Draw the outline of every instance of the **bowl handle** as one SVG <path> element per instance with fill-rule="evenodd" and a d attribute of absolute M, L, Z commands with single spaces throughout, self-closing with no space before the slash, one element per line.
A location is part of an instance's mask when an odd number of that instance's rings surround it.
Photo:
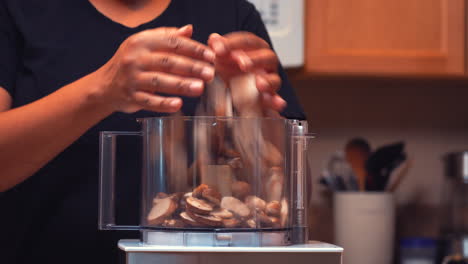
<path fill-rule="evenodd" d="M 99 194 L 99 230 L 139 230 L 141 226 L 123 225 L 115 225 L 115 170 L 116 152 L 117 136 L 141 136 L 142 132 L 125 132 L 105 131 L 100 133 L 100 171 Z"/>

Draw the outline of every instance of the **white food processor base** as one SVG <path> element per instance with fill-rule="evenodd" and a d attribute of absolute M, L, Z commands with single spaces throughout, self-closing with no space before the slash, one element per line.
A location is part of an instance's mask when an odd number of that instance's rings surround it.
<path fill-rule="evenodd" d="M 287 263 L 302 264 L 341 264 L 343 248 L 330 244 L 314 241 L 304 244 L 276 247 L 226 247 L 178 246 L 163 246 L 145 245 L 139 240 L 120 240 L 118 244 L 119 248 L 126 252 L 126 264 L 151 264 L 155 263 L 162 264 L 258 264 L 283 264 Z"/>

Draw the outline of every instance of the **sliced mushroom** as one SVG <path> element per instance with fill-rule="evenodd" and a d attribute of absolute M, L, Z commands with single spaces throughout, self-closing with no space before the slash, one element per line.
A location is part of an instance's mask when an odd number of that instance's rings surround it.
<path fill-rule="evenodd" d="M 264 211 L 266 207 L 266 202 L 262 199 L 256 196 L 250 196 L 246 197 L 245 201 L 248 207 L 253 211 Z"/>
<path fill-rule="evenodd" d="M 203 215 L 187 211 L 187 214 L 193 219 L 197 222 L 203 225 L 211 227 L 219 227 L 223 225 L 223 219 L 219 217 L 211 215 Z"/>
<path fill-rule="evenodd" d="M 182 212 L 186 210 L 187 205 L 186 200 L 187 196 L 191 196 L 191 193 L 186 193 L 181 196 L 181 197 L 178 201 L 178 209 L 176 210 L 176 214 L 180 214 Z"/>
<path fill-rule="evenodd" d="M 181 220 L 186 224 L 193 227 L 202 227 L 203 225 L 194 220 L 187 212 L 183 212 L 181 213 L 180 214 Z"/>
<path fill-rule="evenodd" d="M 204 190 L 209 188 L 210 187 L 206 184 L 201 184 L 195 188 L 192 193 L 192 196 L 196 198 L 201 199 L 202 197 L 203 192 Z"/>
<path fill-rule="evenodd" d="M 284 169 L 282 167 L 276 166 L 274 166 L 269 169 L 269 173 L 270 179 L 281 181 L 284 177 Z"/>
<path fill-rule="evenodd" d="M 240 157 L 236 157 L 232 158 L 228 158 L 226 163 L 233 169 L 240 169 L 244 167 L 242 160 Z"/>
<path fill-rule="evenodd" d="M 228 116 L 230 113 L 232 116 L 232 106 L 227 98 L 230 98 L 229 92 L 224 81 L 220 78 L 216 76 L 206 87 L 206 93 L 205 91 L 206 101 L 206 107 L 208 116 Z M 220 122 L 216 122 L 215 127 L 212 127 L 213 134 L 211 139 L 214 148 L 212 152 L 219 154 L 222 152 L 225 139 L 226 125 L 221 119 Z"/>
<path fill-rule="evenodd" d="M 198 199 L 194 197 L 189 197 L 186 199 L 187 209 L 187 210 L 191 211 L 191 212 L 199 214 L 208 215 L 213 211 L 213 206 L 207 202 L 201 199 Z"/>
<path fill-rule="evenodd" d="M 228 197 L 230 196 L 226 197 L 223 197 L 221 201 L 221 208 L 223 208 L 228 210 L 232 212 L 236 215 L 242 218 L 246 218 L 250 216 L 251 213 L 249 208 L 243 202 L 238 199 L 234 197 Z"/>
<path fill-rule="evenodd" d="M 246 221 L 245 222 L 246 227 L 251 228 L 257 228 L 257 222 L 253 219 L 249 219 Z"/>
<path fill-rule="evenodd" d="M 214 204 L 219 206 L 221 201 L 222 196 L 221 195 L 216 189 L 209 187 L 202 191 L 202 198 L 203 198 Z"/>
<path fill-rule="evenodd" d="M 261 227 L 272 227 L 273 225 L 273 223 L 269 216 L 267 216 L 264 212 L 260 211 L 255 215 L 256 220 L 257 219 L 258 219 L 261 225 Z"/>
<path fill-rule="evenodd" d="M 266 206 L 265 212 L 270 216 L 272 216 L 279 217 L 280 215 L 281 206 L 280 202 L 276 201 L 270 201 Z"/>
<path fill-rule="evenodd" d="M 153 205 L 155 205 L 160 201 L 164 199 L 169 197 L 169 195 L 163 192 L 158 192 L 160 193 L 157 193 L 153 200 Z"/>
<path fill-rule="evenodd" d="M 242 181 L 235 181 L 237 182 L 233 182 L 231 186 L 232 192 L 232 196 L 236 197 L 237 199 L 244 200 L 251 192 L 251 185 L 246 182 Z"/>
<path fill-rule="evenodd" d="M 268 194 L 268 199 L 269 201 L 280 200 L 282 195 L 283 187 L 283 186 L 282 182 L 278 181 L 272 181 L 270 185 L 270 191 Z"/>
<path fill-rule="evenodd" d="M 281 201 L 280 219 L 280 223 L 281 227 L 286 227 L 288 223 L 288 219 L 289 209 L 287 200 L 284 197 Z"/>
<path fill-rule="evenodd" d="M 233 142 L 237 150 L 239 151 L 244 162 L 247 167 L 252 166 L 257 163 L 261 159 L 259 151 L 263 149 L 263 138 L 257 127 L 258 123 L 254 120 L 249 118 L 262 117 L 263 113 L 260 94 L 256 86 L 255 74 L 248 73 L 233 77 L 230 81 L 230 90 L 232 99 L 232 103 L 239 116 L 248 118 L 244 119 L 245 118 L 240 119 L 236 122 L 236 126 L 232 126 L 233 132 Z"/>
<path fill-rule="evenodd" d="M 239 75 L 231 78 L 230 83 L 230 91 L 234 108 L 236 109 L 240 116 L 253 117 L 259 117 L 263 115 L 262 105 L 260 101 L 260 94 L 256 86 L 256 82 L 255 75 L 249 73 L 247 74 Z"/>
<path fill-rule="evenodd" d="M 182 199 L 185 194 L 184 192 L 177 192 L 172 194 L 168 197 L 170 197 L 178 203 L 181 199 L 182 201 Z"/>
<path fill-rule="evenodd" d="M 272 227 L 275 228 L 281 228 L 281 226 L 280 219 L 277 217 L 273 217 L 271 216 L 269 217 L 272 224 Z"/>
<path fill-rule="evenodd" d="M 240 153 L 234 149 L 232 148 L 225 148 L 224 151 L 224 155 L 225 155 L 229 158 L 238 158 L 240 157 Z"/>
<path fill-rule="evenodd" d="M 223 208 L 219 208 L 211 212 L 210 215 L 211 215 L 225 219 L 229 219 L 234 217 L 233 213 L 232 212 L 228 210 Z"/>
<path fill-rule="evenodd" d="M 174 200 L 174 202 L 179 203 L 180 199 L 181 198 L 183 193 L 180 193 L 168 194 L 160 192 L 156 196 L 153 200 L 153 205 L 155 205 L 159 202 L 163 200 L 168 198 Z"/>
<path fill-rule="evenodd" d="M 228 219 L 223 219 L 223 226 L 227 228 L 234 228 L 239 227 L 241 223 L 242 222 L 235 218 L 230 218 Z"/>
<path fill-rule="evenodd" d="M 233 176 L 232 168 L 228 165 L 205 165 L 204 168 L 205 172 L 201 182 L 213 188 L 220 192 L 222 196 L 232 196 L 231 187 Z"/>
<path fill-rule="evenodd" d="M 170 197 L 168 197 L 163 199 L 159 199 L 156 203 L 152 208 L 147 217 L 148 224 L 151 225 L 159 225 L 177 209 L 177 203 Z"/>
<path fill-rule="evenodd" d="M 265 160 L 269 166 L 281 166 L 283 163 L 283 156 L 278 149 L 274 144 L 266 140 L 264 142 L 262 153 Z"/>
<path fill-rule="evenodd" d="M 185 227 L 185 225 L 183 221 L 178 219 L 167 219 L 163 222 L 162 226 L 172 228 L 181 228 Z"/>
<path fill-rule="evenodd" d="M 272 167 L 269 171 L 269 176 L 265 186 L 266 190 L 265 189 L 267 201 L 280 201 L 282 196 L 283 188 L 283 183 L 284 179 L 283 168 L 279 167 Z"/>

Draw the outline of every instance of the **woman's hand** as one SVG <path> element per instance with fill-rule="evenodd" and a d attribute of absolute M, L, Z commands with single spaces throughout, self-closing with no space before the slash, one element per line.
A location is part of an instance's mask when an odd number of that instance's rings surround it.
<path fill-rule="evenodd" d="M 217 73 L 219 73 L 224 80 L 228 80 L 232 77 L 239 74 L 247 72 L 252 72 L 256 74 L 256 86 L 261 93 L 263 104 L 267 107 L 277 111 L 281 111 L 286 106 L 286 102 L 276 93 L 281 85 L 281 79 L 277 72 L 279 63 L 278 57 L 267 42 L 261 38 L 249 32 L 236 32 L 221 36 L 218 34 L 212 34 L 209 39 L 208 44 L 216 55 L 215 65 Z"/>
<path fill-rule="evenodd" d="M 97 72 L 97 77 L 101 82 L 99 94 L 115 110 L 129 113 L 143 109 L 158 112 L 176 112 L 182 107 L 182 100 L 177 97 L 169 97 L 161 95 L 199 96 L 204 90 L 204 81 L 210 81 L 214 76 L 214 68 L 211 63 L 215 60 L 215 55 L 207 46 L 190 39 L 193 29 L 191 25 L 180 28 L 158 28 L 144 31 L 131 36 L 123 42 L 113 57 L 101 68 Z"/>

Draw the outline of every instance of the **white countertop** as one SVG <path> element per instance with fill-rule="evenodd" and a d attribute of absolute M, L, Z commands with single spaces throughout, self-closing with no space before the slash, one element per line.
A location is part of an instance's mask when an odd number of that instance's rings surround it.
<path fill-rule="evenodd" d="M 273 253 L 277 252 L 284 253 L 310 253 L 314 252 L 319 253 L 339 253 L 343 252 L 343 248 L 330 244 L 317 241 L 310 241 L 306 244 L 295 245 L 280 247 L 210 247 L 202 246 L 204 247 L 194 246 L 187 247 L 181 246 L 154 246 L 142 244 L 140 240 L 128 240 L 124 239 L 119 241 L 118 245 L 121 250 L 128 252 L 208 252 L 212 253 L 219 252 L 266 252 Z"/>

